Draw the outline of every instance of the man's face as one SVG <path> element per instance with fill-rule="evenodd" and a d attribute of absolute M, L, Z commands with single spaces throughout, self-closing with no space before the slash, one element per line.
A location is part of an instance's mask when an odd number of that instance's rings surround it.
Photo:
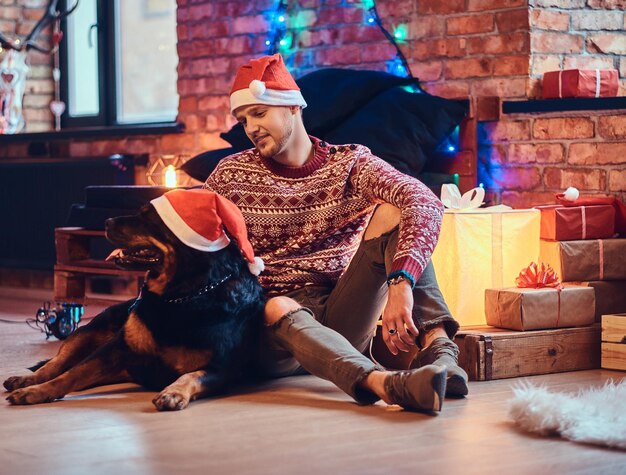
<path fill-rule="evenodd" d="M 294 115 L 291 107 L 285 106 L 272 106 L 255 104 L 255 105 L 242 106 L 234 111 L 235 118 L 242 124 L 247 135 L 261 155 L 266 158 L 272 158 L 285 150 L 293 131 L 294 119 Z"/>

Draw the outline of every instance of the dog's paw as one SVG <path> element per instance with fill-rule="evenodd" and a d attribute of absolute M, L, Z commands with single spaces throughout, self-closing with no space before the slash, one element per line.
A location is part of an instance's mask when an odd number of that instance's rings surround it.
<path fill-rule="evenodd" d="M 6 398 L 9 403 L 13 405 L 26 405 L 44 403 L 50 402 L 56 399 L 55 397 L 35 386 L 28 387 L 15 390 Z"/>
<path fill-rule="evenodd" d="M 189 398 L 183 394 L 177 391 L 168 390 L 166 389 L 159 394 L 153 399 L 153 403 L 159 411 L 168 411 L 181 410 L 186 408 L 189 404 Z"/>
<path fill-rule="evenodd" d="M 13 376 L 8 378 L 4 381 L 3 385 L 7 391 L 11 391 L 33 385 L 35 382 L 31 376 Z"/>

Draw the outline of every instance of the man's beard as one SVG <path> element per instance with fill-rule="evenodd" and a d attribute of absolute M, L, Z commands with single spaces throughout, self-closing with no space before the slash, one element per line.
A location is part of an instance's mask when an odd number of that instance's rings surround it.
<path fill-rule="evenodd" d="M 270 159 L 277 155 L 284 150 L 292 134 L 293 130 L 293 126 L 292 121 L 288 120 L 289 121 L 285 121 L 285 125 L 282 134 L 277 141 L 271 134 L 270 138 L 273 144 L 271 147 L 263 149 L 266 151 L 263 151 L 257 147 L 257 149 L 262 157 Z"/>

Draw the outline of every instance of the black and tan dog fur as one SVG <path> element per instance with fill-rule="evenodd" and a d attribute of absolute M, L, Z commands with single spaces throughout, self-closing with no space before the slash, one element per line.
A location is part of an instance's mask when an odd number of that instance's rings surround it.
<path fill-rule="evenodd" d="M 128 249 L 115 259 L 119 266 L 127 268 L 148 268 L 145 285 L 139 300 L 112 306 L 81 327 L 63 342 L 58 354 L 29 375 L 9 377 L 3 384 L 11 392 L 7 398 L 10 403 L 18 405 L 48 402 L 64 397 L 68 393 L 99 385 L 122 382 L 133 382 L 160 392 L 152 401 L 159 410 L 177 410 L 185 408 L 192 400 L 224 391 L 239 379 L 256 349 L 255 338 L 262 322 L 263 294 L 257 278 L 251 274 L 235 242 L 217 252 L 201 252 L 184 245 L 163 223 L 152 205 L 146 205 L 138 215 L 111 219 L 106 222 L 106 237 L 116 246 Z"/>

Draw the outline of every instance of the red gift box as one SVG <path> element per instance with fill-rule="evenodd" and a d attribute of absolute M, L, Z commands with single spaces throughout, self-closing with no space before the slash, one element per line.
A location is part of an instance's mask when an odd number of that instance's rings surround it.
<path fill-rule="evenodd" d="M 543 78 L 543 84 L 542 97 L 545 99 L 554 98 L 583 97 L 613 97 L 617 96 L 618 90 L 618 70 L 607 70 L 593 69 L 589 70 L 577 69 L 554 71 L 544 73 Z"/>
<path fill-rule="evenodd" d="M 615 208 L 610 205 L 576 206 L 547 205 L 535 207 L 541 211 L 540 239 L 564 241 L 611 238 L 615 236 Z"/>

